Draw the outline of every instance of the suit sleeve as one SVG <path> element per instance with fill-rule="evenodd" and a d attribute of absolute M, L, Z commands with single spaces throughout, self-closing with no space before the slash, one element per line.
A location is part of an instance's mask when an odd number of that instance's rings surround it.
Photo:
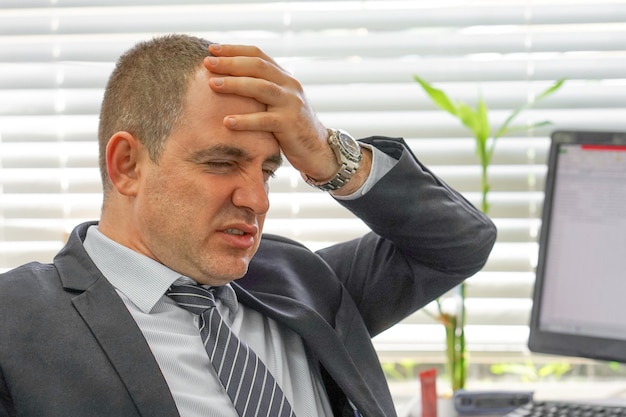
<path fill-rule="evenodd" d="M 363 196 L 353 200 L 338 201 L 367 224 L 372 231 L 361 238 L 326 248 L 318 252 L 337 274 L 356 303 L 372 336 L 383 331 L 452 288 L 483 267 L 495 242 L 496 230 L 492 222 L 462 196 L 437 177 L 419 162 L 403 140 L 381 137 L 373 137 L 364 140 L 398 160 L 397 164 Z"/>

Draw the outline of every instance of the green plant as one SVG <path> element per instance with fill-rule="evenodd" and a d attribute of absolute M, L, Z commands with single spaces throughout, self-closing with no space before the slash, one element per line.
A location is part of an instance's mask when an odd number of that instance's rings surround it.
<path fill-rule="evenodd" d="M 443 91 L 437 88 L 418 76 L 414 76 L 415 80 L 438 107 L 454 116 L 466 127 L 470 130 L 475 140 L 475 147 L 481 170 L 481 209 L 485 214 L 489 214 L 489 208 L 488 194 L 490 190 L 489 169 L 497 140 L 504 135 L 517 131 L 523 131 L 550 124 L 549 120 L 520 126 L 512 126 L 513 122 L 521 112 L 532 107 L 535 103 L 560 89 L 566 79 L 560 79 L 533 99 L 513 110 L 500 127 L 492 134 L 491 125 L 488 116 L 488 108 L 482 96 L 479 95 L 475 109 L 462 101 L 454 101 Z M 458 310 L 451 313 L 444 310 L 441 299 L 437 299 L 438 314 L 435 318 L 444 324 L 446 332 L 446 342 L 448 370 L 453 391 L 465 387 L 467 367 L 467 355 L 465 343 L 465 323 L 466 319 L 465 304 L 465 283 L 454 290 L 458 299 Z"/>
<path fill-rule="evenodd" d="M 417 378 L 421 367 L 422 369 L 425 365 L 413 359 L 405 359 L 405 360 L 381 362 L 382 367 L 387 379 L 394 381 L 400 381 L 411 380 Z"/>
<path fill-rule="evenodd" d="M 542 366 L 538 367 L 529 360 L 524 363 L 502 363 L 494 364 L 489 368 L 494 375 L 499 375 L 510 374 L 518 376 L 523 382 L 535 382 L 540 380 L 551 379 L 558 380 L 571 371 L 572 367 L 570 363 L 566 361 L 548 363 Z"/>

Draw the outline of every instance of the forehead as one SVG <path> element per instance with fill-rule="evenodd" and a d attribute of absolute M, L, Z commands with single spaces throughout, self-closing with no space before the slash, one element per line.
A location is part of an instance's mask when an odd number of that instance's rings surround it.
<path fill-rule="evenodd" d="M 197 116 L 212 117 L 222 123 L 223 117 L 234 114 L 242 114 L 262 112 L 266 110 L 266 106 L 252 98 L 233 94 L 224 94 L 214 92 L 209 86 L 209 82 L 210 78 L 216 76 L 203 67 L 200 67 L 190 79 L 188 88 L 184 103 L 183 114 L 189 114 Z"/>
<path fill-rule="evenodd" d="M 224 124 L 224 118 L 231 115 L 263 112 L 267 109 L 265 105 L 251 98 L 230 94 L 220 94 L 213 91 L 209 86 L 210 72 L 203 67 L 198 69 L 190 81 L 185 99 L 182 113 L 170 137 L 169 143 L 175 142 L 188 147 L 187 152 L 202 152 L 202 149 L 239 149 L 247 155 L 255 155 L 259 153 L 269 154 L 280 154 L 279 144 L 271 132 L 255 131 L 236 131 L 226 128 Z"/>

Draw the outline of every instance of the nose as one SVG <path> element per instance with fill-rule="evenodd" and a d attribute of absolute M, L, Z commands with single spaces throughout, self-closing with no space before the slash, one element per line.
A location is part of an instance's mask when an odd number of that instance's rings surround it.
<path fill-rule="evenodd" d="M 232 200 L 235 206 L 249 209 L 251 211 L 257 215 L 265 215 L 269 209 L 270 204 L 268 195 L 269 191 L 269 186 L 266 180 L 262 176 L 259 178 L 253 178 L 249 177 L 242 178 L 240 183 L 233 193 Z"/>

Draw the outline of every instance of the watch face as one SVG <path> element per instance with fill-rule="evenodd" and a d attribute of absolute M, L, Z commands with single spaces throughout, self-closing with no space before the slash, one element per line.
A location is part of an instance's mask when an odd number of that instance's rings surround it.
<path fill-rule="evenodd" d="M 344 132 L 340 131 L 337 133 L 338 140 L 341 144 L 341 145 L 352 158 L 360 158 L 361 152 L 358 143 L 350 136 Z"/>

